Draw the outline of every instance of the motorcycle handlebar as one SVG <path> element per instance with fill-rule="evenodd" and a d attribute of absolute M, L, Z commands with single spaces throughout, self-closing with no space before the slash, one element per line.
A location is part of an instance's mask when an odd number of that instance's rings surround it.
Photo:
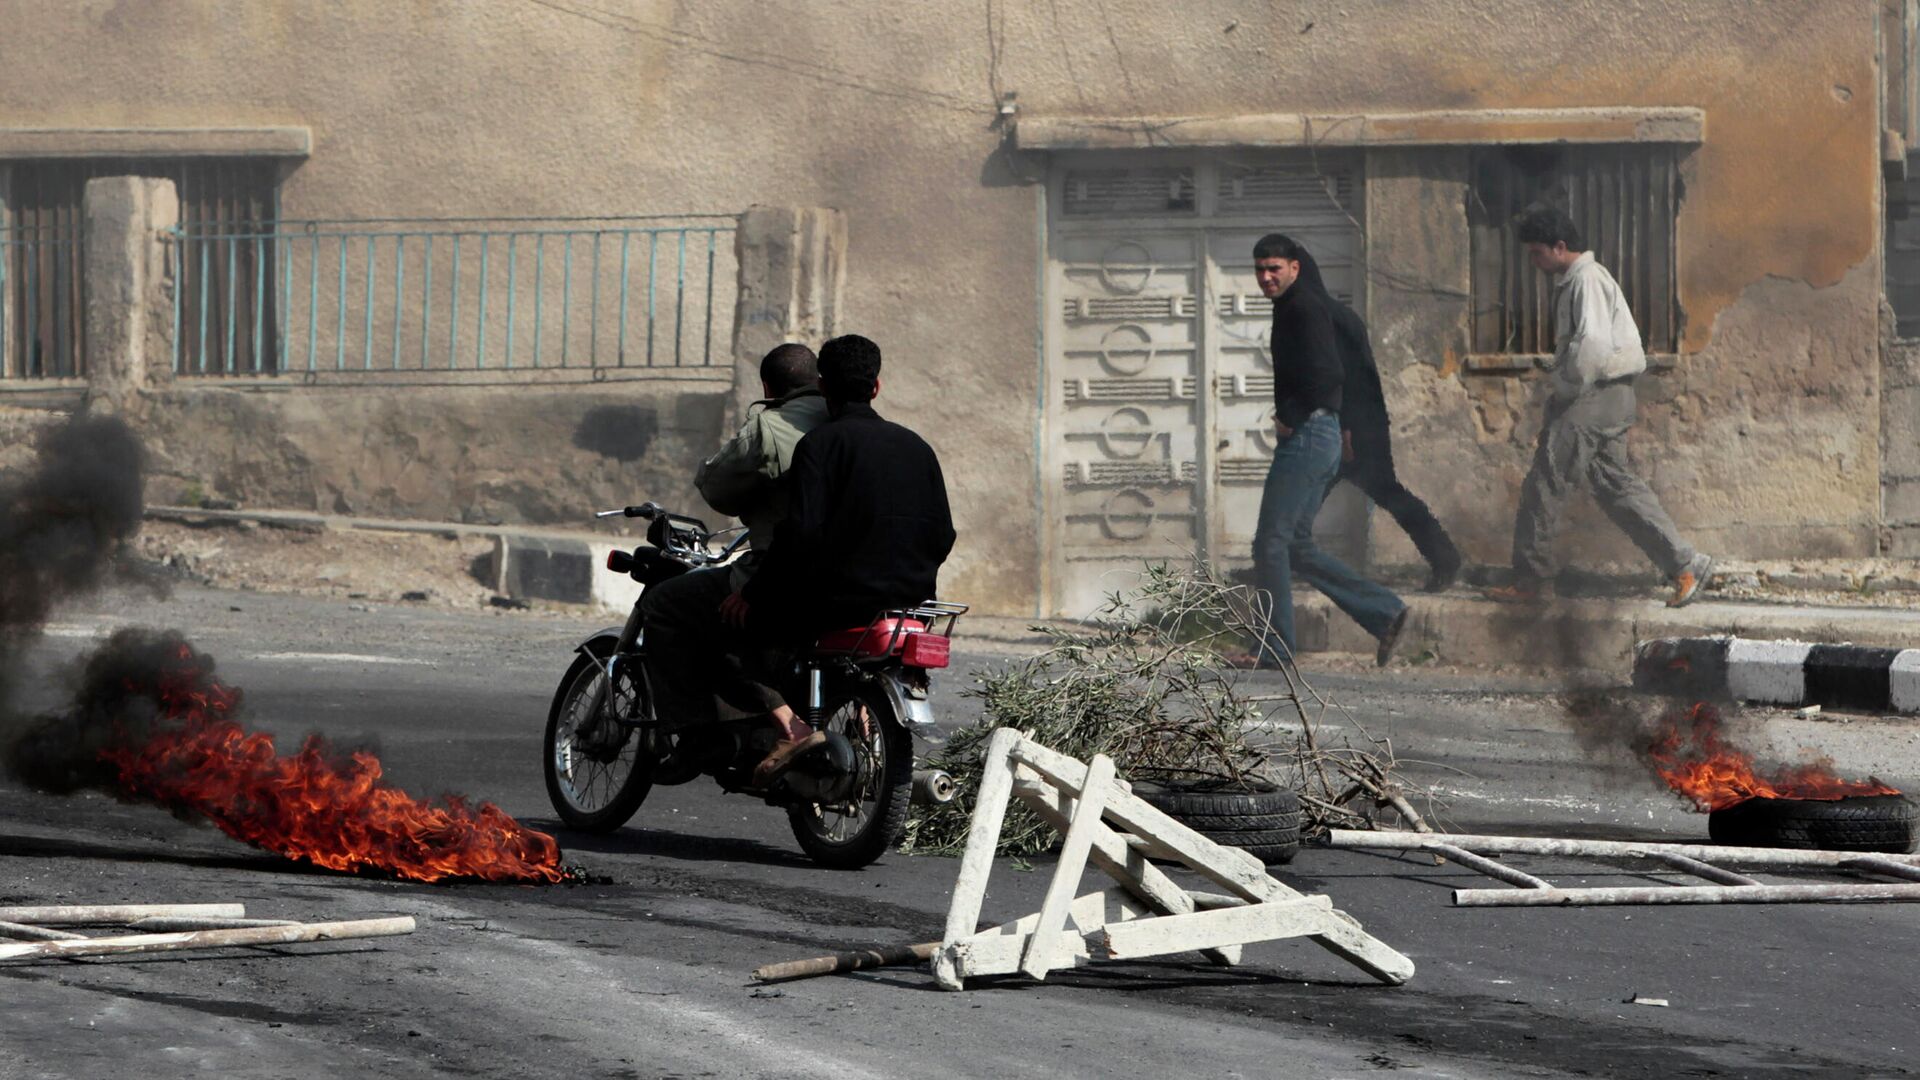
<path fill-rule="evenodd" d="M 618 516 L 647 518 L 651 519 L 663 512 L 661 507 L 655 503 L 650 501 L 637 506 L 629 506 L 619 509 L 600 511 L 595 513 L 595 518 L 606 518 Z"/>

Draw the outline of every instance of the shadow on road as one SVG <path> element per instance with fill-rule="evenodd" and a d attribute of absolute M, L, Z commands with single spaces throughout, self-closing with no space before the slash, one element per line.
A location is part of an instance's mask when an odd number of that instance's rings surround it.
<path fill-rule="evenodd" d="M 756 840 L 683 834 L 656 829 L 623 829 L 610 834 L 595 834 L 570 831 L 560 821 L 551 819 L 525 819 L 524 824 L 552 833 L 561 845 L 563 852 L 645 855 L 689 861 L 748 863 L 785 867 L 818 867 L 813 861 L 797 850 L 772 846 Z"/>
<path fill-rule="evenodd" d="M 342 877 L 355 876 L 263 852 L 248 852 L 229 855 L 185 852 L 167 846 L 143 846 L 96 843 L 77 839 L 0 835 L 0 857 L 32 857 L 82 859 L 135 863 L 164 863 L 220 869 L 232 869 L 307 876 Z"/>

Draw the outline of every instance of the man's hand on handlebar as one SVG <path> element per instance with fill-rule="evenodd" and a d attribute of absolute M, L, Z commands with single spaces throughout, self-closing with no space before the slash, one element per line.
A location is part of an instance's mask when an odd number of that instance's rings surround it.
<path fill-rule="evenodd" d="M 722 621 L 733 628 L 742 630 L 746 629 L 750 607 L 740 591 L 735 591 L 723 600 L 718 610 Z"/>

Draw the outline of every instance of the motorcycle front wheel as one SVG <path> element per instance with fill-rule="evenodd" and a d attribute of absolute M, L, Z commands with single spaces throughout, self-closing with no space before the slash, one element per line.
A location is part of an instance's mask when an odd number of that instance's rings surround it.
<path fill-rule="evenodd" d="M 844 802 L 831 805 L 805 804 L 788 807 L 789 820 L 798 844 L 816 862 L 834 869 L 860 869 L 874 862 L 900 838 L 906 826 L 912 785 L 912 740 L 881 696 L 856 689 L 830 702 L 823 730 L 841 733 L 852 745 L 859 769 L 857 786 Z"/>
<path fill-rule="evenodd" d="M 606 679 L 605 657 L 583 653 L 572 664 L 561 681 L 550 710 L 543 741 L 544 778 L 551 803 L 567 827 L 584 832 L 604 833 L 620 828 L 634 815 L 651 788 L 651 762 L 642 748 L 640 736 L 623 723 L 613 739 L 604 739 L 601 746 L 587 746 L 592 705 Z M 607 706 L 617 718 L 640 715 L 646 706 L 644 686 L 631 665 L 619 667 Z"/>

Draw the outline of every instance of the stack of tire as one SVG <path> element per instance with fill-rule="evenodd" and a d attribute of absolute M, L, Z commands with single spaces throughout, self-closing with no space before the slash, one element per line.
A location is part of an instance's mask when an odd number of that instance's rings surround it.
<path fill-rule="evenodd" d="M 1237 783 L 1224 781 L 1136 782 L 1132 789 L 1141 799 L 1217 843 L 1246 850 L 1269 865 L 1289 863 L 1300 847 L 1300 803 L 1294 792 L 1261 782 Z"/>

